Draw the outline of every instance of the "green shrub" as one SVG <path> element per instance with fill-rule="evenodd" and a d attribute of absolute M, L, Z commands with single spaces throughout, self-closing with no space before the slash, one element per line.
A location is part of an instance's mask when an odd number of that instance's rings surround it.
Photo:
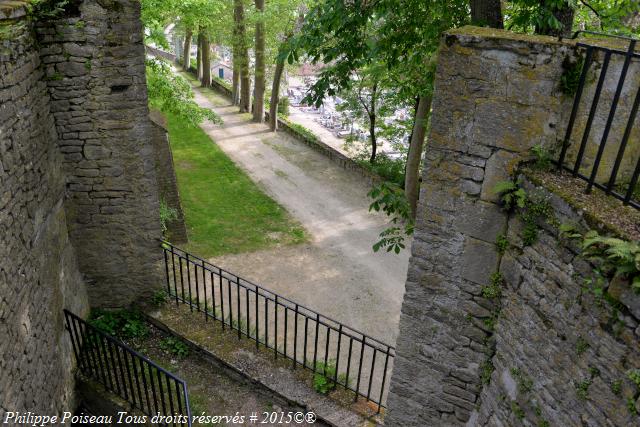
<path fill-rule="evenodd" d="M 278 114 L 281 116 L 288 117 L 289 113 L 289 110 L 290 102 L 288 97 L 283 97 L 278 100 Z"/>
<path fill-rule="evenodd" d="M 189 354 L 189 350 L 188 346 L 179 339 L 174 337 L 168 337 L 160 340 L 160 348 L 173 354 L 180 357 L 185 357 Z"/>
<path fill-rule="evenodd" d="M 336 368 L 334 363 L 330 362 L 325 365 L 323 362 L 316 362 L 316 372 L 313 378 L 313 384 L 314 388 L 318 393 L 327 394 L 336 388 L 337 384 L 334 380 L 336 376 Z M 346 374 L 338 374 L 338 382 L 344 382 L 346 379 Z"/>
<path fill-rule="evenodd" d="M 107 311 L 98 309 L 92 311 L 89 322 L 93 326 L 112 336 L 124 339 L 139 338 L 147 337 L 149 331 L 147 325 L 140 312 L 132 310 L 123 310 Z"/>
<path fill-rule="evenodd" d="M 176 220 L 178 217 L 178 212 L 175 208 L 169 207 L 162 198 L 160 201 L 160 219 L 161 227 L 163 235 L 165 234 L 168 228 L 167 225 L 168 222 Z"/>

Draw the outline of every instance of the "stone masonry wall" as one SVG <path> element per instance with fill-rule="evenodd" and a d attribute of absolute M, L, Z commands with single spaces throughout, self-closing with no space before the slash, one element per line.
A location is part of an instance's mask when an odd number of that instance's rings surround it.
<path fill-rule="evenodd" d="M 155 177 L 155 157 L 152 144 L 152 124 L 148 117 L 143 44 L 139 2 L 134 0 L 87 0 L 79 4 L 79 16 L 66 18 L 38 26 L 38 39 L 58 135 L 59 148 L 63 155 L 63 167 L 67 176 L 65 209 L 68 217 L 70 238 L 77 251 L 79 264 L 87 284 L 92 306 L 126 306 L 137 299 L 146 299 L 161 282 L 158 265 L 160 258 L 159 243 L 155 239 L 161 236 L 158 214 L 159 205 Z"/>
<path fill-rule="evenodd" d="M 510 406 L 509 394 L 491 390 L 492 385 L 512 370 L 537 378 L 534 387 L 544 398 L 537 399 L 544 408 L 527 407 L 525 426 L 547 421 L 554 425 L 581 425 L 571 415 L 576 401 L 572 382 L 584 381 L 585 369 L 561 373 L 567 360 L 547 354 L 556 348 L 568 353 L 569 348 L 555 347 L 540 337 L 541 331 L 566 338 L 568 347 L 584 329 L 572 329 L 581 320 L 591 325 L 592 335 L 583 338 L 602 353 L 592 353 L 605 379 L 624 375 L 621 366 L 613 364 L 615 356 L 631 353 L 629 345 L 610 338 L 600 343 L 595 337 L 605 333 L 593 328 L 595 314 L 584 314 L 583 319 L 569 319 L 574 312 L 558 310 L 552 323 L 547 324 L 544 316 L 536 317 L 527 299 L 539 303 L 539 296 L 531 296 L 523 285 L 502 300 L 484 298 L 483 291 L 503 266 L 495 245 L 497 236 L 507 232 L 508 219 L 493 191 L 496 183 L 511 178 L 517 164 L 531 157 L 530 148 L 538 144 L 549 149 L 557 148 L 563 139 L 573 98 L 561 93 L 559 84 L 568 60 L 575 61 L 576 51 L 573 41 L 561 42 L 554 38 L 519 35 L 497 30 L 464 27 L 444 35 L 439 53 L 434 96 L 434 103 L 417 219 L 401 317 L 396 359 L 388 397 L 389 411 L 384 424 L 395 426 L 518 425 L 520 411 Z M 556 292 L 557 282 L 547 283 L 535 262 L 547 267 L 562 266 L 556 276 L 561 283 L 570 276 L 565 273 L 573 268 L 562 264 L 574 258 L 562 257 L 552 250 L 550 238 L 542 237 L 543 247 L 527 249 L 520 260 L 523 276 L 531 276 L 530 283 L 539 282 L 537 291 Z M 592 415 L 603 401 L 585 403 L 581 408 L 591 405 L 587 425 L 607 425 L 601 421 L 607 418 L 615 425 L 624 415 L 608 417 L 613 411 L 603 410 L 599 419 Z M 491 377 L 491 386 L 485 388 L 482 380 L 492 362 L 496 368 Z M 563 383 L 563 387 L 550 392 L 543 385 Z M 522 365 L 527 363 L 539 367 L 535 376 Z M 594 132 L 601 133 L 604 119 L 594 123 Z M 498 401 L 505 396 L 513 417 Z M 507 320 L 495 319 L 501 305 Z M 604 355 L 610 347 L 615 354 Z M 538 411 L 546 418 L 536 419 Z M 598 117 L 609 112 L 603 108 Z M 571 288 L 573 281 L 562 285 Z"/>
<path fill-rule="evenodd" d="M 530 197 L 550 207 L 550 217 L 540 222 L 537 241 L 529 246 L 523 242 L 524 223 L 515 215 L 509 219 L 507 237 L 510 245 L 501 260 L 500 269 L 505 280 L 501 298 L 502 306 L 495 327 L 495 356 L 490 359 L 493 370 L 488 384 L 481 393 L 479 406 L 468 425 L 491 426 L 547 425 L 576 426 L 630 426 L 640 424 L 640 417 L 628 408 L 640 408 L 640 396 L 626 372 L 640 368 L 640 295 L 636 295 L 626 286 L 597 278 L 593 265 L 582 258 L 577 244 L 559 233 L 558 224 L 570 224 L 583 233 L 589 228 L 581 213 L 557 196 L 523 178 L 523 186 Z"/>
<path fill-rule="evenodd" d="M 35 40 L 20 3 L 16 2 L 0 11 L 0 142 L 0 419 L 4 418 L 4 411 L 30 411 L 42 414 L 57 414 L 73 408 L 73 366 L 71 342 L 63 327 L 63 308 L 67 308 L 82 316 L 88 313 L 88 300 L 67 230 L 68 223 L 63 205 L 65 186 L 60 154 L 55 142 L 57 138 L 42 67 Z"/>

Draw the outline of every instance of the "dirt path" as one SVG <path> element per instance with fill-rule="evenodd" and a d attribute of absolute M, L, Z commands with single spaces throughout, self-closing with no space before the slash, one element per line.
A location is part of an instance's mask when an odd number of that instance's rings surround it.
<path fill-rule="evenodd" d="M 229 101 L 211 91 L 195 88 L 197 102 L 202 106 L 211 108 L 223 117 L 225 124 L 221 127 L 207 122 L 201 126 L 210 137 L 271 196 L 303 224 L 311 236 L 311 242 L 307 244 L 214 258 L 211 262 L 359 330 L 393 345 L 396 339 L 409 255 L 407 250 L 400 254 L 374 253 L 371 248 L 381 230 L 386 227 L 386 216 L 367 212 L 370 201 L 366 196 L 368 187 L 362 179 L 336 165 L 325 157 L 282 133 L 270 134 L 266 125 L 251 123 L 249 114 L 239 114 Z"/>

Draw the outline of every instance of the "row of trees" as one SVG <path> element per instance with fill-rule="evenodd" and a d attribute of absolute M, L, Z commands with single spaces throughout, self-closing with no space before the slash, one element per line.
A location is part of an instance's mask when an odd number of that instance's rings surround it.
<path fill-rule="evenodd" d="M 387 185 L 375 192 L 380 210 L 395 206 L 392 212 L 407 212 L 399 219 L 410 222 L 415 218 L 419 185 L 420 167 L 431 108 L 431 98 L 440 36 L 446 30 L 463 25 L 472 24 L 547 35 L 565 36 L 578 29 L 629 33 L 637 29 L 639 0 L 421 0 L 320 0 L 306 3 L 302 0 L 255 0 L 250 4 L 243 0 L 224 2 L 220 0 L 143 0 L 143 17 L 150 38 L 161 39 L 161 27 L 173 21 L 185 35 L 183 65 L 188 68 L 191 39 L 196 34 L 198 46 L 197 65 L 199 78 L 204 86 L 210 85 L 210 43 L 231 47 L 233 54 L 233 99 L 241 112 L 253 112 L 254 121 L 263 121 L 267 78 L 271 76 L 270 127 L 275 131 L 280 82 L 286 64 L 301 61 L 322 64 L 322 69 L 306 96 L 306 102 L 320 106 L 328 96 L 341 95 L 354 116 L 362 119 L 368 129 L 370 146 L 368 161 L 373 166 L 383 162 L 377 151 L 379 134 L 400 135 L 405 129 L 389 129 L 384 120 L 391 112 L 406 108 L 414 112 L 407 130 L 409 143 L 404 160 L 404 179 L 398 182 L 400 188 Z M 397 250 L 404 229 L 399 229 L 398 234 L 387 234 L 383 247 Z M 254 82 L 253 96 L 250 91 L 251 70 Z M 250 65 L 250 50 L 255 61 L 253 71 Z"/>

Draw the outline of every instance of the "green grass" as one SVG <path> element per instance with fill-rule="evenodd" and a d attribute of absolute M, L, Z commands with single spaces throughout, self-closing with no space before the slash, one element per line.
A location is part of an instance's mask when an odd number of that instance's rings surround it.
<path fill-rule="evenodd" d="M 200 128 L 185 124 L 170 113 L 167 117 L 170 140 L 189 240 L 187 249 L 195 254 L 206 258 L 225 254 L 247 252 L 281 245 L 302 243 L 308 239 L 305 230 L 278 204 L 259 189 L 240 168 L 238 168 Z"/>

